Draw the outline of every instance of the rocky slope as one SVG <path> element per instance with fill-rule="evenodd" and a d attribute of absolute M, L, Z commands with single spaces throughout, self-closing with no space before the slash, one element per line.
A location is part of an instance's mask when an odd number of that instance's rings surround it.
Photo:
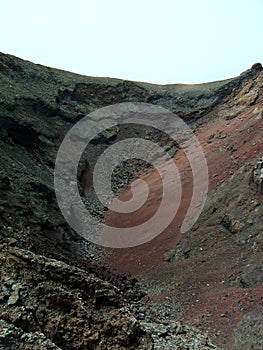
<path fill-rule="evenodd" d="M 25 250 L 13 248 L 3 243 L 1 247 L 1 303 L 0 344 L 1 348 L 12 349 L 120 349 L 128 348 L 133 349 L 152 349 L 152 342 L 150 336 L 145 332 L 135 318 L 130 315 L 125 308 L 121 307 L 118 293 L 114 287 L 108 283 L 83 270 L 56 260 L 49 259 Z"/>
<path fill-rule="evenodd" d="M 113 251 L 109 261 L 112 266 L 140 277 L 144 281 L 151 296 L 149 303 L 155 306 L 161 302 L 165 304 L 164 312 L 175 318 L 186 320 L 208 331 L 214 338 L 216 343 L 227 349 L 261 349 L 263 316 L 262 309 L 263 281 L 263 244 L 262 163 L 263 145 L 262 141 L 263 129 L 263 75 L 260 69 L 251 80 L 244 80 L 240 88 L 231 92 L 231 98 L 225 103 L 221 103 L 214 107 L 212 112 L 197 121 L 193 126 L 206 155 L 209 172 L 209 190 L 207 202 L 200 218 L 191 230 L 182 236 L 179 229 L 189 204 L 192 188 L 192 174 L 181 151 L 177 152 L 174 159 L 183 177 L 183 196 L 180 207 L 174 220 L 164 232 L 153 241 L 145 245 L 120 251 Z M 151 170 L 140 177 L 149 184 L 152 193 L 145 207 L 132 218 L 131 223 L 137 222 L 156 210 L 158 206 L 157 195 L 160 191 L 160 183 L 155 171 Z M 109 221 L 115 224 L 121 219 L 119 213 L 110 215 Z M 129 190 L 120 195 L 125 199 L 129 194 Z M 255 326 L 257 331 L 252 331 Z"/>
<path fill-rule="evenodd" d="M 188 302 L 189 294 L 172 300 L 173 305 L 180 305 L 184 312 L 162 318 L 163 308 L 157 316 L 150 310 L 146 319 L 137 317 L 144 301 L 143 294 L 134 279 L 117 272 L 113 273 L 100 264 L 100 259 L 105 252 L 80 238 L 69 228 L 59 211 L 55 197 L 53 183 L 53 171 L 57 151 L 64 136 L 73 124 L 87 114 L 100 107 L 119 102 L 147 102 L 163 106 L 185 119 L 204 139 L 211 172 L 209 203 L 193 234 L 184 236 L 179 245 L 165 254 L 165 260 L 170 262 L 163 262 L 163 253 L 177 242 L 173 239 L 165 243 L 165 233 L 157 243 L 153 242 L 145 256 L 151 266 L 145 266 L 140 251 L 122 252 L 112 252 L 111 266 L 135 274 L 142 273 L 144 281 L 150 279 L 156 283 L 156 294 L 151 288 L 151 283 L 147 283 L 149 294 L 158 298 L 163 292 L 162 266 L 169 266 L 170 275 L 165 288 L 178 288 L 168 282 L 175 269 L 170 267 L 180 261 L 178 284 L 182 290 L 191 289 L 193 282 L 184 280 L 184 261 L 194 264 L 201 259 L 207 248 L 222 255 L 225 247 L 229 247 L 229 264 L 236 262 L 231 257 L 237 246 L 242 250 L 243 260 L 233 271 L 229 282 L 233 288 L 241 286 L 245 291 L 255 288 L 255 307 L 260 305 L 258 298 L 262 284 L 260 257 L 262 253 L 262 198 L 256 186 L 249 179 L 257 157 L 262 155 L 262 77 L 262 67 L 258 63 L 238 77 L 224 81 L 198 85 L 167 85 L 163 86 L 131 82 L 114 79 L 86 77 L 33 64 L 9 55 L 0 54 L 0 162 L 1 288 L 0 307 L 1 311 L 0 348 L 73 349 L 134 349 L 168 348 L 203 349 L 214 347 L 207 338 L 194 328 L 169 323 L 168 318 L 180 317 L 191 322 L 196 316 L 186 314 L 192 301 Z M 137 135 L 138 130 L 121 128 L 101 135 L 87 149 L 88 160 L 91 171 L 99 154 L 109 145 L 128 136 Z M 115 187 L 122 188 L 145 164 L 132 164 L 122 179 L 123 168 L 116 172 Z M 260 320 L 261 314 L 259 310 L 256 317 L 245 313 L 240 324 L 235 330 L 237 345 L 241 338 L 242 321 L 247 325 L 247 320 Z M 209 226 L 213 228 L 213 234 L 199 250 L 197 243 Z M 84 158 L 79 169 L 80 188 L 85 192 L 83 177 L 88 170 Z M 102 213 L 96 205 L 88 209 L 98 215 Z M 221 130 L 223 122 L 231 124 L 229 131 Z M 149 253 L 155 251 L 156 247 L 162 247 L 154 257 Z M 163 138 L 158 143 L 167 144 L 167 139 Z M 231 194 L 225 203 L 225 193 Z M 215 274 L 216 284 L 221 276 Z M 141 262 L 139 271 L 135 261 Z M 222 230 L 225 236 L 218 240 Z M 152 130 L 140 130 L 149 134 Z M 243 137 L 249 142 L 242 144 Z M 237 317 L 234 325 L 242 319 Z M 206 330 L 205 322 L 200 327 Z M 129 270 L 127 265 L 135 267 Z"/>

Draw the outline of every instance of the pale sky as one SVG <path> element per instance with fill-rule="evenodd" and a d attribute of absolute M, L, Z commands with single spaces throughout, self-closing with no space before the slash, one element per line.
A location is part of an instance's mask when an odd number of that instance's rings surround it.
<path fill-rule="evenodd" d="M 103 76 L 155 83 L 194 83 L 218 80 L 236 76 L 256 62 L 263 62 L 263 0 L 117 0 L 0 0 L 0 51 L 11 54 L 41 64 L 91 76 Z"/>

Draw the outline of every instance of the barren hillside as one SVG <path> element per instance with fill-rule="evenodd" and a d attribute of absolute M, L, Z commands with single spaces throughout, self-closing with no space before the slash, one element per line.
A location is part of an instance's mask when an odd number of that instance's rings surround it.
<path fill-rule="evenodd" d="M 263 156 L 263 79 L 262 66 L 257 64 L 237 77 L 223 81 L 197 85 L 156 85 L 105 78 L 87 77 L 34 64 L 9 55 L 0 54 L 0 242 L 1 246 L 0 333 L 0 349 L 206 349 L 218 347 L 225 349 L 262 349 L 263 246 L 262 235 L 263 195 L 254 169 L 258 159 Z M 150 134 L 157 143 L 171 152 L 182 177 L 183 197 L 175 219 L 161 235 L 144 245 L 127 249 L 106 249 L 87 242 L 71 229 L 61 214 L 55 197 L 53 173 L 58 149 L 69 128 L 84 116 L 101 107 L 123 102 L 144 102 L 164 107 L 177 114 L 190 125 L 204 149 L 209 169 L 209 190 L 206 205 L 198 221 L 191 230 L 181 236 L 180 227 L 192 194 L 192 175 L 182 150 L 177 148 L 164 136 L 157 135 L 147 128 L 139 130 L 143 134 Z M 144 163 L 134 162 L 117 169 L 113 184 L 122 200 L 130 197 L 129 184 L 136 175 L 148 182 L 150 191 L 147 207 L 129 216 L 129 225 L 140 222 L 157 209 L 161 189 L 159 178 L 154 169 L 147 169 Z M 86 196 L 87 174 L 91 174 L 98 157 L 108 146 L 128 137 L 138 136 L 138 130 L 121 127 L 101 134 L 88 146 L 79 168 L 79 184 L 82 197 Z M 87 197 L 90 201 L 88 211 L 112 224 L 127 227 L 127 217 L 117 213 L 105 212 L 91 192 Z"/>

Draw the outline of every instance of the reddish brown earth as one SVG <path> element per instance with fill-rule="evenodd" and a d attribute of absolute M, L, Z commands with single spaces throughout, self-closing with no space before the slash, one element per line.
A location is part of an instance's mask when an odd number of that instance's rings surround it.
<path fill-rule="evenodd" d="M 190 246 L 199 245 L 199 253 L 190 259 L 173 260 L 169 262 L 164 261 L 164 255 L 167 250 L 177 246 L 181 239 L 180 226 L 190 202 L 192 191 L 192 174 L 185 156 L 183 152 L 179 149 L 174 158 L 182 179 L 183 195 L 179 209 L 173 221 L 160 235 L 150 242 L 133 248 L 110 250 L 107 262 L 109 266 L 130 274 L 137 277 L 145 283 L 150 295 L 150 302 L 164 303 L 168 300 L 171 305 L 171 314 L 198 326 L 207 331 L 213 336 L 216 343 L 224 348 L 229 349 L 233 347 L 233 330 L 246 312 L 262 307 L 263 285 L 245 288 L 235 285 L 231 282 L 240 273 L 242 249 L 222 225 L 212 224 L 203 220 L 202 227 L 191 231 Z M 243 111 L 234 118 L 227 121 L 223 113 L 218 113 L 216 117 L 199 126 L 195 132 L 202 146 L 206 156 L 209 172 L 209 196 L 213 196 L 211 190 L 219 189 L 221 184 L 244 165 L 252 167 L 263 153 L 263 121 L 262 116 L 263 98 L 261 85 L 261 92 L 257 102 L 251 105 L 245 105 Z M 147 202 L 142 208 L 129 216 L 112 212 L 105 218 L 111 226 L 126 227 L 133 226 L 145 221 L 157 210 L 162 193 L 162 188 L 159 175 L 156 170 L 152 169 L 139 176 L 148 183 L 150 192 Z M 128 189 L 119 196 L 123 200 L 128 200 L 132 194 Z M 258 201 L 262 202 L 263 196 L 259 194 L 254 194 Z"/>

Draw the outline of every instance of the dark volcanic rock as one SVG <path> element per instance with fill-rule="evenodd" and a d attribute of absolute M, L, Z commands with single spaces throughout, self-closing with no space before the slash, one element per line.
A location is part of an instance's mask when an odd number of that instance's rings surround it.
<path fill-rule="evenodd" d="M 245 349 L 243 350 L 257 349 L 259 350 L 263 348 L 263 315 L 262 310 L 255 310 L 246 314 L 238 324 L 234 331 L 236 349 Z"/>
<path fill-rule="evenodd" d="M 262 194 L 263 194 L 263 156 L 262 158 L 258 160 L 256 165 L 253 171 L 253 173 L 252 178 L 253 176 L 253 182 L 257 185 L 259 193 Z"/>
<path fill-rule="evenodd" d="M 132 315 L 122 308 L 116 288 L 87 272 L 59 261 L 45 258 L 24 250 L 12 248 L 1 244 L 1 263 L 0 326 L 0 349 L 113 349 L 142 349 L 149 350 L 153 348 L 151 339 Z"/>

